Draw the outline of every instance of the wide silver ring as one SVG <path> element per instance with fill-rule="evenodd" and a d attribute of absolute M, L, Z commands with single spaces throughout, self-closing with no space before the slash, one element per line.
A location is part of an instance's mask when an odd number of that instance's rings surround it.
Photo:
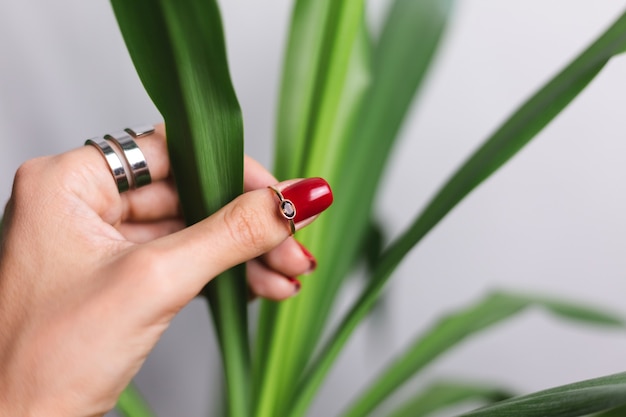
<path fill-rule="evenodd" d="M 121 193 L 130 190 L 130 185 L 125 168 L 120 158 L 107 141 L 102 138 L 96 137 L 95 138 L 87 139 L 84 145 L 91 145 L 98 149 L 105 159 L 109 166 L 119 192 Z"/>
<path fill-rule="evenodd" d="M 111 134 L 107 134 L 103 137 L 97 137 L 85 140 L 85 145 L 91 145 L 97 148 L 105 158 L 120 193 L 133 189 L 147 185 L 151 183 L 151 177 L 145 156 L 136 143 L 134 138 L 150 135 L 156 130 L 152 125 L 142 125 Z M 110 146 L 112 142 L 115 146 Z"/>
<path fill-rule="evenodd" d="M 284 218 L 288 220 L 290 229 L 290 234 L 294 235 L 296 231 L 294 220 L 296 213 L 296 208 L 292 201 L 284 198 L 281 192 L 277 189 L 271 186 L 268 186 L 277 196 L 279 199 L 279 212 Z"/>
<path fill-rule="evenodd" d="M 138 128 L 128 128 L 123 131 L 105 135 L 104 138 L 115 143 L 122 151 L 130 172 L 130 183 L 131 188 L 138 188 L 147 185 L 151 183 L 151 177 L 145 157 L 143 153 L 135 142 L 134 137 L 146 136 L 154 132 L 154 129 L 151 125 Z"/>

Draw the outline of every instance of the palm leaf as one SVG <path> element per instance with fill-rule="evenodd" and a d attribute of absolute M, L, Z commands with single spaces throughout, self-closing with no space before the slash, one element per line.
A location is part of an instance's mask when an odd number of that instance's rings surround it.
<path fill-rule="evenodd" d="M 302 383 L 305 397 L 312 396 L 353 332 L 370 310 L 391 274 L 407 253 L 459 202 L 485 179 L 501 166 L 526 144 L 566 106 L 595 76 L 613 56 L 623 52 L 626 47 L 626 12 L 588 48 L 525 103 L 483 144 L 440 190 L 406 232 L 391 245 L 382 255 L 368 287 L 364 290 L 331 337 Z"/>
<path fill-rule="evenodd" d="M 357 93 L 350 112 L 338 112 L 352 115 L 334 131 L 346 132 L 334 138 L 316 138 L 304 176 L 320 175 L 327 178 L 335 191 L 335 202 L 326 215 L 316 221 L 316 226 L 299 232 L 299 237 L 316 255 L 319 261 L 317 272 L 306 280 L 305 289 L 296 300 L 281 304 L 277 309 L 273 342 L 277 348 L 274 358 L 279 361 L 286 391 L 281 392 L 284 401 L 291 401 L 293 396 L 289 395 L 302 371 L 302 364 L 308 362 L 318 342 L 343 279 L 349 273 L 370 223 L 370 211 L 383 164 L 388 155 L 399 125 L 423 79 L 431 61 L 448 16 L 449 3 L 430 0 L 417 2 L 400 0 L 395 3 L 370 61 L 369 54 L 355 60 L 365 64 L 355 65 L 349 79 L 354 80 L 353 74 L 360 74 L 365 86 L 369 77 L 367 67 L 372 65 L 370 87 L 363 93 Z M 367 31 L 361 27 L 353 55 L 358 57 L 359 44 L 368 45 Z M 397 103 L 392 120 L 385 116 L 392 101 Z M 291 409 L 294 416 L 303 414 L 305 409 Z M 397 68 L 404 68 L 402 77 L 397 77 Z M 363 122 L 368 120 L 369 130 L 362 127 Z"/>
<path fill-rule="evenodd" d="M 353 403 L 345 413 L 343 417 L 358 417 L 367 415 L 387 398 L 406 381 L 435 359 L 468 338 L 515 315 L 528 307 L 536 305 L 562 317 L 575 321 L 623 328 L 624 324 L 622 319 L 610 313 L 566 301 L 501 292 L 495 292 L 474 305 L 443 318 L 424 334 L 419 337 L 384 370 L 381 375 L 374 378 L 373 382 Z"/>
<path fill-rule="evenodd" d="M 121 394 L 116 405 L 117 410 L 123 417 L 154 417 L 154 414 L 145 400 L 132 381 Z"/>
<path fill-rule="evenodd" d="M 591 81 L 602 69 L 612 57 L 623 52 L 626 47 L 626 12 L 617 21 L 571 63 L 528 100 L 503 124 L 483 144 L 453 175 L 439 191 L 409 228 L 386 252 L 382 257 L 377 274 L 383 282 L 406 254 L 454 207 L 469 193 L 510 159 L 563 110 Z"/>
<path fill-rule="evenodd" d="M 351 122 L 359 102 L 363 87 L 367 82 L 369 40 L 364 26 L 363 0 L 351 0 L 342 2 L 301 0 L 296 3 L 292 23 L 292 36 L 287 52 L 279 115 L 276 171 L 278 176 L 323 176 L 333 183 L 323 168 L 313 174 L 303 171 L 310 160 L 307 156 L 322 142 L 337 144 L 342 142 L 341 137 Z M 257 415 L 273 415 L 280 414 L 301 371 L 300 363 L 306 358 L 307 350 L 300 328 L 293 325 L 300 313 L 306 312 L 306 308 L 299 303 L 290 302 L 278 304 L 266 301 L 262 305 L 254 366 L 254 385 L 260 389 Z M 306 231 L 301 231 L 298 236 L 316 253 L 315 247 L 306 237 Z M 319 233 L 324 233 L 324 227 L 318 221 L 314 229 Z"/>
<path fill-rule="evenodd" d="M 243 176 L 243 131 L 241 113 L 229 76 L 220 15 L 215 1 L 187 0 L 175 2 L 144 0 L 132 1 L 112 0 L 112 5 L 133 62 L 146 89 L 165 119 L 171 163 L 186 221 L 192 224 L 208 216 L 242 192 Z M 243 268 L 237 268 L 223 274 L 208 285 L 205 292 L 209 300 L 223 355 L 228 388 L 229 412 L 234 416 L 248 416 L 248 353 L 246 308 L 247 290 Z M 149 21 L 149 25 L 136 24 Z"/>
<path fill-rule="evenodd" d="M 567 385 L 504 401 L 464 414 L 458 417 L 542 417 L 546 416 L 557 417 L 569 417 L 584 416 L 590 413 L 614 408 L 626 404 L 626 373 L 621 373 Z"/>
<path fill-rule="evenodd" d="M 510 394 L 502 389 L 474 383 L 443 382 L 439 382 L 428 387 L 389 414 L 389 417 L 424 417 L 442 409 L 470 401 L 496 402 L 511 398 Z"/>
<path fill-rule="evenodd" d="M 626 415 L 626 405 L 624 405 L 610 410 L 599 413 L 593 415 L 593 417 L 622 417 Z"/>

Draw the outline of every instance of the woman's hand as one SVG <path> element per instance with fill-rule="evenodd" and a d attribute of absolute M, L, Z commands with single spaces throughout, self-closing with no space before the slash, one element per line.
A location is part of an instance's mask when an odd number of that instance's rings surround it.
<path fill-rule="evenodd" d="M 104 159 L 94 147 L 87 146 L 57 156 L 40 158 L 23 164 L 16 175 L 12 196 L 6 209 L 0 246 L 0 416 L 85 416 L 102 415 L 113 407 L 120 393 L 135 374 L 174 316 L 215 276 L 234 265 L 248 261 L 249 286 L 254 294 L 278 300 L 293 296 L 299 289 L 299 282 L 293 277 L 313 270 L 315 259 L 289 235 L 289 223 L 278 214 L 278 198 L 267 186 L 272 185 L 297 197 L 297 211 L 310 218 L 296 218 L 297 229 L 307 224 L 333 200 L 330 188 L 323 180 L 294 180 L 276 185 L 275 178 L 249 157 L 245 164 L 245 193 L 210 217 L 188 228 L 184 228 L 176 191 L 171 179 L 163 126 L 158 126 L 154 135 L 136 139 L 148 162 L 154 183 L 148 186 L 120 195 Z"/>

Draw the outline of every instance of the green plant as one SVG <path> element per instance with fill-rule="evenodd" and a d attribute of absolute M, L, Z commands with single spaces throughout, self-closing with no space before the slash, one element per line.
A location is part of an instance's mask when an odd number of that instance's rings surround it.
<path fill-rule="evenodd" d="M 322 175 L 332 184 L 336 195 L 335 205 L 311 227 L 297 235 L 318 256 L 320 266 L 300 297 L 281 304 L 263 301 L 256 329 L 256 340 L 249 342 L 244 269 L 231 270 L 205 288 L 223 354 L 229 416 L 303 416 L 351 333 L 368 315 L 387 281 L 403 258 L 456 204 L 518 152 L 585 87 L 613 56 L 626 51 L 626 13 L 622 16 L 584 52 L 521 106 L 451 177 L 400 238 L 380 250 L 381 238 L 371 212 L 378 184 L 401 123 L 428 70 L 453 7 L 452 0 L 394 0 L 380 37 L 373 41 L 366 24 L 363 0 L 299 0 L 295 1 L 278 113 L 275 174 L 281 179 Z M 144 85 L 166 121 L 172 163 L 186 219 L 190 224 L 208 215 L 241 192 L 243 132 L 239 107 L 229 78 L 219 13 L 214 0 L 189 0 L 174 2 L 158 0 L 111 0 L 128 48 Z M 606 313 L 557 300 L 497 292 L 476 305 L 444 319 L 419 338 L 345 411 L 345 416 L 366 416 L 430 361 L 465 338 L 532 305 L 578 321 L 622 327 L 624 321 Z M 506 402 L 469 415 L 583 415 L 626 404 L 624 375 L 620 374 Z M 470 398 L 499 399 L 503 393 L 489 389 L 463 389 L 457 384 L 440 384 L 394 411 L 394 416 L 412 415 L 422 408 L 423 415 L 442 406 Z M 368 284 L 328 339 L 322 339 L 341 285 L 357 262 L 365 258 L 369 261 Z M 133 23 L 149 16 L 152 25 L 138 27 Z M 180 156 L 193 149 L 191 161 Z M 131 393 L 121 400 L 138 398 Z M 524 411 L 529 404 L 535 414 Z M 132 406 L 125 412 L 133 417 Z"/>

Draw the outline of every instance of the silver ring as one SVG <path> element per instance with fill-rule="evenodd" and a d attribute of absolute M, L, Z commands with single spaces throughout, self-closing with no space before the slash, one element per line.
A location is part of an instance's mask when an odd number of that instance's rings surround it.
<path fill-rule="evenodd" d="M 151 177 L 144 154 L 137 145 L 133 138 L 148 135 L 154 132 L 153 126 L 142 126 L 137 128 L 128 128 L 123 131 L 105 135 L 104 138 L 112 141 L 119 146 L 127 163 L 131 174 L 130 178 L 131 182 L 130 187 L 137 188 L 147 185 L 151 183 Z"/>
<path fill-rule="evenodd" d="M 132 128 L 128 128 L 124 129 L 125 131 L 135 138 L 145 136 L 147 136 L 153 133 L 154 133 L 155 129 L 153 126 L 149 125 L 139 125 L 141 126 L 136 126 Z"/>
<path fill-rule="evenodd" d="M 124 165 L 118 155 L 105 139 L 96 137 L 96 138 L 87 139 L 84 145 L 91 145 L 98 149 L 105 159 L 111 171 L 119 192 L 121 193 L 129 190 L 130 186 Z"/>

